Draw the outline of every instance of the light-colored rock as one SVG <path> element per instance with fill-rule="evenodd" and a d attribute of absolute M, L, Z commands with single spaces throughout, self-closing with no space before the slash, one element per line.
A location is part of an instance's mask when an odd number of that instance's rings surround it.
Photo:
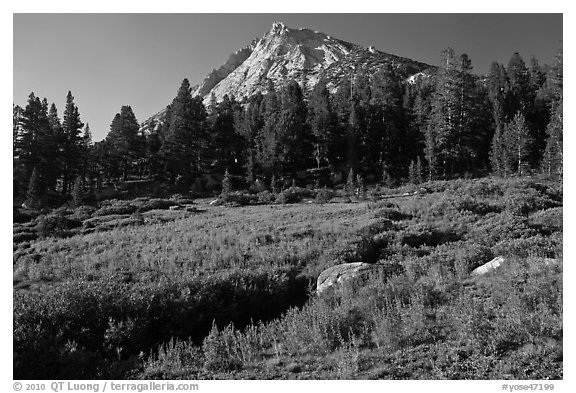
<path fill-rule="evenodd" d="M 363 279 L 372 273 L 380 273 L 387 277 L 400 274 L 403 272 L 403 268 L 397 264 L 387 264 L 375 263 L 375 264 L 360 262 L 353 262 L 335 265 L 323 271 L 319 276 L 317 280 L 317 287 L 316 291 L 317 295 L 324 293 L 328 289 L 340 284 L 356 279 Z"/>
<path fill-rule="evenodd" d="M 501 264 L 505 262 L 505 258 L 500 256 L 495 258 L 487 263 L 475 269 L 471 272 L 471 275 L 475 276 L 479 275 L 483 275 L 498 268 Z"/>
<path fill-rule="evenodd" d="M 319 276 L 317 280 L 317 286 L 316 293 L 319 295 L 324 292 L 329 288 L 334 286 L 336 284 L 340 284 L 343 282 L 351 280 L 372 269 L 373 265 L 361 262 L 354 262 L 352 263 L 346 263 L 337 265 L 324 270 Z"/>

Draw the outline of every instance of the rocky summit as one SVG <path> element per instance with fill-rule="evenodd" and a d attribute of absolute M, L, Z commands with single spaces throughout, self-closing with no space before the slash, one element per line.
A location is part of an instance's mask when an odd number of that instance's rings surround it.
<path fill-rule="evenodd" d="M 308 92 L 317 82 L 322 73 L 327 79 L 329 88 L 334 91 L 343 80 L 362 70 L 370 75 L 387 65 L 394 67 L 398 73 L 408 79 L 436 68 L 427 64 L 383 52 L 371 46 L 366 47 L 341 40 L 321 32 L 304 28 L 294 29 L 288 27 L 282 22 L 274 22 L 272 27 L 262 38 L 254 40 L 247 46 L 230 55 L 226 63 L 210 72 L 201 83 L 192 88 L 192 94 L 203 97 L 205 104 L 209 103 L 212 93 L 218 102 L 226 95 L 233 95 L 238 99 L 250 96 L 257 92 L 265 93 L 270 80 L 276 89 L 291 79 L 295 80 Z M 152 120 L 160 120 L 164 111 L 143 122 L 148 125 Z"/>

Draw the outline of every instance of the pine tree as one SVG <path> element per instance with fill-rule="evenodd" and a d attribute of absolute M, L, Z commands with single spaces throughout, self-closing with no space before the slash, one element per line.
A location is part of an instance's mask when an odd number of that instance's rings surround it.
<path fill-rule="evenodd" d="M 245 141 L 237 131 L 236 118 L 236 103 L 234 99 L 230 99 L 228 95 L 224 95 L 222 101 L 217 105 L 212 114 L 213 120 L 211 133 L 212 137 L 213 168 L 216 172 L 220 172 L 226 168 L 231 169 L 233 173 L 237 172 L 241 169 L 242 151 L 245 147 L 244 144 Z"/>
<path fill-rule="evenodd" d="M 275 175 L 272 175 L 270 183 L 271 191 L 274 193 L 278 193 L 281 191 L 281 187 L 278 180 Z"/>
<path fill-rule="evenodd" d="M 408 179 L 410 184 L 417 184 L 417 178 L 416 165 L 414 161 L 412 159 L 409 166 L 409 179 Z"/>
<path fill-rule="evenodd" d="M 511 160 L 513 160 L 516 171 L 521 176 L 525 174 L 528 168 L 528 164 L 526 160 L 530 154 L 532 146 L 532 137 L 524 116 L 521 112 L 517 112 L 512 121 L 506 124 L 504 132 L 505 137 L 504 138 L 507 145 L 507 150 Z"/>
<path fill-rule="evenodd" d="M 424 180 L 423 179 L 423 172 L 422 163 L 419 155 L 417 158 L 415 171 L 416 173 L 416 178 L 417 184 L 421 184 Z"/>
<path fill-rule="evenodd" d="M 76 181 L 75 179 L 74 186 L 72 192 L 72 197 L 71 206 L 75 208 L 76 208 L 83 205 L 84 200 L 83 183 L 83 179 L 81 176 L 77 176 Z"/>
<path fill-rule="evenodd" d="M 366 193 L 366 189 L 363 178 L 360 174 L 357 174 L 356 179 L 356 196 L 361 199 L 365 199 Z"/>
<path fill-rule="evenodd" d="M 295 175 L 297 171 L 308 167 L 312 156 L 312 139 L 306 121 L 307 109 L 302 90 L 296 81 L 292 80 L 282 89 L 281 102 L 281 112 L 277 123 L 278 141 L 278 158 L 282 175 Z"/>
<path fill-rule="evenodd" d="M 490 155 L 490 159 L 492 170 L 492 172 L 500 176 L 507 176 L 510 171 L 509 158 L 509 154 L 507 150 L 507 145 L 503 133 L 502 129 L 498 124 L 492 140 Z"/>
<path fill-rule="evenodd" d="M 110 126 L 110 130 L 106 138 L 109 149 L 111 161 L 108 165 L 111 168 L 113 177 L 120 177 L 124 180 L 127 180 L 129 176 L 135 172 L 136 168 L 137 159 L 140 154 L 139 135 L 139 124 L 130 106 L 122 106 L 120 112 L 116 114 Z"/>
<path fill-rule="evenodd" d="M 476 136 L 476 128 L 479 98 L 475 78 L 471 73 L 472 67 L 471 62 L 466 54 L 457 57 L 452 49 L 448 49 L 442 52 L 442 61 L 438 72 L 436 88 L 433 95 L 425 142 L 431 177 L 433 176 L 437 165 L 441 167 L 444 175 L 452 174 L 456 171 L 469 170 L 478 156 Z"/>
<path fill-rule="evenodd" d="M 508 81 L 508 90 L 506 96 L 506 101 L 505 114 L 509 122 L 511 120 L 516 116 L 517 112 L 521 112 L 525 117 L 531 110 L 533 105 L 535 92 L 530 89 L 530 80 L 529 71 L 524 61 L 518 52 L 515 52 L 510 59 L 506 70 Z"/>
<path fill-rule="evenodd" d="M 166 164 L 166 170 L 173 184 L 178 177 L 182 178 L 182 182 L 185 186 L 190 184 L 193 177 L 201 172 L 206 164 L 205 159 L 205 152 L 209 148 L 206 130 L 206 124 L 207 113 L 200 97 L 192 97 L 189 81 L 184 79 L 176 96 L 167 110 L 167 119 L 164 132 L 164 141 L 161 149 L 161 153 Z"/>
<path fill-rule="evenodd" d="M 40 179 L 39 174 L 36 167 L 34 167 L 31 174 L 28 185 L 26 204 L 26 207 L 33 209 L 38 209 L 41 205 L 41 198 Z"/>
<path fill-rule="evenodd" d="M 549 176 L 562 176 L 563 172 L 563 53 L 561 48 L 557 54 L 546 76 L 546 87 L 551 93 L 551 113 L 550 120 L 546 128 L 546 133 L 547 137 L 545 150 L 543 158 L 542 167 Z"/>
<path fill-rule="evenodd" d="M 258 164 L 264 171 L 268 175 L 273 175 L 279 172 L 279 160 L 278 155 L 280 140 L 277 126 L 280 116 L 280 103 L 272 82 L 268 80 L 267 94 L 263 98 L 260 108 L 261 115 L 264 122 L 255 139 L 256 160 Z"/>
<path fill-rule="evenodd" d="M 329 164 L 333 161 L 336 126 L 336 115 L 332 108 L 330 97 L 327 87 L 325 78 L 321 77 L 319 81 L 315 86 L 310 95 L 309 101 L 308 120 L 314 139 L 314 156 L 318 169 L 324 163 Z"/>
<path fill-rule="evenodd" d="M 390 174 L 388 165 L 384 162 L 382 165 L 382 173 L 381 177 L 382 185 L 386 187 L 393 187 L 394 183 L 394 182 L 391 175 Z"/>
<path fill-rule="evenodd" d="M 355 180 L 355 175 L 354 168 L 350 168 L 348 175 L 346 187 L 347 192 L 351 195 L 353 194 L 356 187 Z"/>
<path fill-rule="evenodd" d="M 79 164 L 82 158 L 82 141 L 81 130 L 84 125 L 81 121 L 78 109 L 74 102 L 74 98 L 69 90 L 67 95 L 66 106 L 63 117 L 62 127 L 63 131 L 63 144 L 62 148 L 63 166 L 63 193 L 66 194 L 70 191 L 70 183 L 72 179 L 79 171 Z"/>
<path fill-rule="evenodd" d="M 230 194 L 232 190 L 232 186 L 230 173 L 229 173 L 228 169 L 226 169 L 223 180 L 222 185 L 222 189 L 221 196 L 226 196 Z"/>
<path fill-rule="evenodd" d="M 552 177 L 560 176 L 561 177 L 563 173 L 563 108 L 562 101 L 559 101 L 554 108 L 552 114 L 550 122 L 546 129 L 547 137 L 546 146 L 543 159 L 543 168 L 548 175 Z"/>
<path fill-rule="evenodd" d="M 362 133 L 363 157 L 363 167 L 378 171 L 382 164 L 386 162 L 395 176 L 399 176 L 408 164 L 408 155 L 414 141 L 406 129 L 407 119 L 403 103 L 404 95 L 402 80 L 397 74 L 397 72 L 390 63 L 372 76 L 371 87 L 371 99 L 365 114 L 366 130 Z"/>

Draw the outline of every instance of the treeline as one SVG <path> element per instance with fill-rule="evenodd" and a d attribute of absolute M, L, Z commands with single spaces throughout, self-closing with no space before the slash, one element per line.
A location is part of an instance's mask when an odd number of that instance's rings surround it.
<path fill-rule="evenodd" d="M 158 122 L 141 127 L 130 106 L 123 106 L 112 122 L 107 138 L 92 144 L 88 124 L 85 128 L 69 92 L 62 122 L 55 107 L 31 94 L 25 109 L 14 106 L 14 194 L 32 201 L 52 192 L 68 196 L 77 187 L 98 187 L 104 183 L 120 179 L 151 178 L 188 189 L 202 173 L 223 174 L 227 171 L 250 186 L 258 180 L 268 184 L 274 179 L 294 179 L 304 171 L 338 173 L 364 177 L 387 185 L 492 172 L 502 176 L 523 175 L 541 170 L 551 176 L 562 176 L 562 50 L 550 66 L 541 66 L 533 57 L 528 66 L 518 53 L 514 53 L 507 66 L 494 62 L 488 75 L 480 77 L 472 73 L 472 63 L 466 54 L 458 55 L 449 49 L 442 52 L 441 63 L 435 73 L 420 73 L 406 82 L 390 64 L 371 76 L 359 70 L 334 90 L 324 76 L 306 96 L 298 83 L 292 80 L 276 90 L 270 81 L 266 91 L 240 100 L 226 96 L 218 103 L 213 96 L 207 108 L 200 97 L 192 97 L 188 79 L 184 80 L 176 96 Z"/>

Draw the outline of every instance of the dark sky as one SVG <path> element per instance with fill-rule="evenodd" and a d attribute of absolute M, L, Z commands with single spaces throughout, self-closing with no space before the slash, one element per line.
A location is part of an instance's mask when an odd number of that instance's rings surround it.
<path fill-rule="evenodd" d="M 140 123 L 172 101 L 183 78 L 188 78 L 192 85 L 199 83 L 208 72 L 224 63 L 229 55 L 268 31 L 275 20 L 281 20 L 291 28 L 308 27 L 347 41 L 367 46 L 372 45 L 382 51 L 436 65 L 443 49 L 451 46 L 458 54 L 467 53 L 471 59 L 476 73 L 486 73 L 492 61 L 507 63 L 513 52 L 518 51 L 527 63 L 533 54 L 543 64 L 551 62 L 562 41 L 563 14 L 14 14 L 13 21 L 13 102 L 24 107 L 30 91 L 55 103 L 62 117 L 67 90 L 72 90 L 83 121 L 89 123 L 95 140 L 104 139 L 115 113 L 119 112 L 122 105 L 131 105 Z"/>

